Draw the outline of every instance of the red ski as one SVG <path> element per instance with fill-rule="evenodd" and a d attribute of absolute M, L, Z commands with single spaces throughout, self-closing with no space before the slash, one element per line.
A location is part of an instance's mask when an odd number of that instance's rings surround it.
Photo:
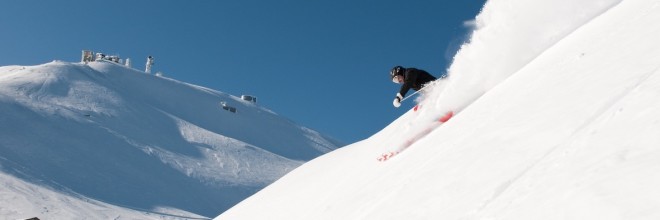
<path fill-rule="evenodd" d="M 437 120 L 432 123 L 425 129 L 419 132 L 408 139 L 400 146 L 395 150 L 385 153 L 381 154 L 377 159 L 377 160 L 382 162 L 386 161 L 399 154 L 406 149 L 419 140 L 423 138 L 431 132 L 442 124 L 446 122 L 453 117 L 454 113 L 453 111 L 449 111 L 444 115 Z M 417 111 L 418 107 L 419 106 L 415 106 L 413 111 Z"/>

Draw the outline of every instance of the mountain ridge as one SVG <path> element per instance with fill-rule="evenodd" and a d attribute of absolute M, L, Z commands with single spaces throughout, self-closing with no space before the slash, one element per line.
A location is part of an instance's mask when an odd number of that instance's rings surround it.
<path fill-rule="evenodd" d="M 214 90 L 144 73 L 115 63 L 102 61 L 84 64 L 55 61 L 50 63 L 34 66 L 14 66 L 0 67 L 0 108 L 4 113 L 0 120 L 0 153 L 3 157 L 0 163 L 4 172 L 39 185 L 43 184 L 53 189 L 74 192 L 87 198 L 111 204 L 145 210 L 161 209 L 174 213 L 184 212 L 212 216 L 227 208 L 306 161 L 341 146 L 339 142 L 292 122 L 257 104 Z M 225 111 L 221 103 L 235 107 L 238 112 Z M 58 207 L 72 213 L 76 212 L 66 207 Z M 20 211 L 27 207 L 12 207 Z M 93 219 L 100 216 L 86 216 Z"/>

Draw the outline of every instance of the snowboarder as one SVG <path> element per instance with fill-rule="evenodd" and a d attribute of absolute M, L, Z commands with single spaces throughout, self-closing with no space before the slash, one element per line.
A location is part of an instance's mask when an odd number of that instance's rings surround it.
<path fill-rule="evenodd" d="M 426 84 L 437 79 L 426 71 L 414 68 L 405 68 L 401 66 L 395 66 L 390 72 L 390 76 L 393 82 L 398 84 L 402 84 L 400 91 L 397 93 L 395 98 L 393 102 L 394 107 L 400 107 L 402 99 L 411 88 L 417 91 L 421 90 Z"/>

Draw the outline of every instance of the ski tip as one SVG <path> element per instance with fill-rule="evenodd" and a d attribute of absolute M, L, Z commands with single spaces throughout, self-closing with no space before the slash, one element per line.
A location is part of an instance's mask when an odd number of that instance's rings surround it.
<path fill-rule="evenodd" d="M 415 112 L 419 109 L 419 105 L 415 105 L 415 107 L 413 109 L 414 113 Z"/>
<path fill-rule="evenodd" d="M 376 159 L 381 162 L 382 162 L 386 161 L 394 156 L 398 154 L 398 152 L 396 152 L 392 151 L 394 152 L 385 153 L 381 155 L 381 156 Z"/>
<path fill-rule="evenodd" d="M 446 122 L 453 117 L 454 114 L 453 111 L 448 111 L 450 112 L 447 112 L 444 116 L 439 119 L 439 122 L 445 123 Z"/>

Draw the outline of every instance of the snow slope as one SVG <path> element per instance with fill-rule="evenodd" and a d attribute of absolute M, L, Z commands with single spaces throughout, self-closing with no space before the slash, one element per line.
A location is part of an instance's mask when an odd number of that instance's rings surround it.
<path fill-rule="evenodd" d="M 0 67 L 0 174 L 0 217 L 12 219 L 38 216 L 43 219 L 86 219 L 131 218 L 135 219 L 158 218 L 165 216 L 187 216 L 192 217 L 215 216 L 306 161 L 337 148 L 339 143 L 307 128 L 298 125 L 258 105 L 221 92 L 151 75 L 113 63 L 103 61 L 83 64 L 55 61 L 37 66 L 12 66 Z M 222 109 L 221 101 L 236 108 L 236 114 Z"/>
<path fill-rule="evenodd" d="M 479 26 L 468 43 L 459 51 L 450 70 L 450 78 L 436 84 L 421 102 L 423 108 L 418 112 L 410 111 L 371 138 L 345 147 L 308 162 L 215 219 L 494 219 L 660 219 L 660 127 L 660 4 L 658 0 L 592 1 L 560 1 L 490 0 L 477 18 Z M 448 110 L 462 110 L 456 116 L 402 153 L 386 162 L 379 162 L 374 159 L 392 144 L 413 136 L 432 119 Z M 551 38 L 538 32 L 558 33 Z M 501 42 L 510 42 L 510 47 L 501 48 Z"/>

